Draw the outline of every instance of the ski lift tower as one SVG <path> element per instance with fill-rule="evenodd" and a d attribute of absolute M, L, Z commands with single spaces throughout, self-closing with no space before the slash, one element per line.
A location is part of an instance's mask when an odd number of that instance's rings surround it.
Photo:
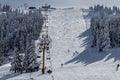
<path fill-rule="evenodd" d="M 44 24 L 43 29 L 41 34 L 43 35 L 41 35 L 39 41 L 40 39 L 40 48 L 39 46 L 40 51 L 38 51 L 43 53 L 42 56 L 43 54 L 42 59 L 42 74 L 45 74 L 45 51 L 46 53 L 48 49 L 49 50 L 51 47 L 50 46 L 51 40 L 49 36 L 48 35 L 48 25 L 47 27 L 48 18 L 47 11 L 44 16 Z"/>

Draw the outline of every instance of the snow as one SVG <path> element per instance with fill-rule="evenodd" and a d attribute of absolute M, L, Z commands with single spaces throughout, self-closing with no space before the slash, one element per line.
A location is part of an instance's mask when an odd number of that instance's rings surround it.
<path fill-rule="evenodd" d="M 52 47 L 50 50 L 50 52 L 52 60 L 52 67 L 53 73 L 49 75 L 50 74 L 41 74 L 41 70 L 40 70 L 37 72 L 31 73 L 31 77 L 32 77 L 36 80 L 119 80 L 120 78 L 120 70 L 116 71 L 116 67 L 119 62 L 120 57 L 119 56 L 120 48 L 115 48 L 108 51 L 109 52 L 98 53 L 96 49 L 90 47 L 91 42 L 90 41 L 89 21 L 89 20 L 84 19 L 83 14 L 84 14 L 81 9 L 59 9 L 52 11 L 48 12 L 49 17 L 48 15 L 49 22 L 48 20 L 49 29 L 48 33 L 52 39 Z M 17 73 L 18 74 L 13 74 L 13 72 L 9 72 L 10 67 L 10 63 L 7 64 L 0 67 L 0 80 L 30 80 L 30 73 L 25 73 L 21 74 Z M 72 54 L 76 51 L 80 52 L 78 53 L 80 54 Z M 37 44 L 39 42 L 37 39 L 36 43 L 36 46 L 38 46 Z M 36 53 L 38 53 L 38 47 L 36 48 Z M 46 65 L 48 64 L 48 61 L 46 61 Z M 61 65 L 61 64 L 64 64 L 62 68 Z M 48 66 L 45 67 L 49 68 L 48 67 Z"/>
<path fill-rule="evenodd" d="M 78 36 L 81 35 L 79 34 L 85 31 L 84 25 L 85 27 L 85 24 L 83 20 L 84 20 L 81 14 L 82 14 L 80 10 L 57 10 L 49 14 L 50 15 L 49 20 L 50 18 L 49 23 L 49 34 L 51 35 L 52 41 L 53 42 L 52 45 L 53 45 L 51 51 L 53 58 L 53 66 L 56 67 L 60 65 L 60 64 L 65 62 L 67 60 L 67 56 L 68 56 L 73 53 L 77 50 L 78 52 L 80 45 L 80 41 L 81 43 L 82 39 L 79 40 Z M 69 48 L 70 52 L 69 53 L 67 52 Z M 80 48 L 82 49 L 80 51 L 84 50 L 84 48 Z M 80 26 L 82 26 L 81 28 L 80 30 Z M 67 14 L 68 13 L 70 14 Z M 60 56 L 57 56 L 58 55 Z"/>

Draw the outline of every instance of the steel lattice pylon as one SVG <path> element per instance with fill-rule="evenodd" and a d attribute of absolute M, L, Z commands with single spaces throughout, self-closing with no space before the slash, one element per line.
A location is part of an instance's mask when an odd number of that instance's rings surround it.
<path fill-rule="evenodd" d="M 50 57 L 50 49 L 52 46 L 51 46 L 52 41 L 49 35 L 48 35 L 48 26 L 47 23 L 48 23 L 48 15 L 47 14 L 48 11 L 45 11 L 45 14 L 44 14 L 44 25 L 43 26 L 42 32 L 40 36 L 40 38 L 39 38 L 40 44 L 39 44 L 40 45 L 39 48 L 41 51 L 39 51 L 43 53 L 42 55 L 44 56 L 42 56 L 42 74 L 45 74 L 45 55 L 46 55 L 46 53 L 49 53 L 47 54 L 48 55 L 47 58 L 49 60 L 52 58 Z M 50 64 L 52 65 L 50 60 Z M 49 55 L 48 54 L 49 54 Z"/>

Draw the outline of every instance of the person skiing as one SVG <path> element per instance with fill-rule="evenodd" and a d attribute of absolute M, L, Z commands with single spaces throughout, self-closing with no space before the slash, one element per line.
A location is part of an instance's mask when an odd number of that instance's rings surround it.
<path fill-rule="evenodd" d="M 63 64 L 61 64 L 61 67 L 63 67 Z"/>
<path fill-rule="evenodd" d="M 120 65 L 118 64 L 117 63 L 116 71 L 118 71 L 118 69 Z"/>
<path fill-rule="evenodd" d="M 73 56 L 80 54 L 77 52 L 79 51 L 75 51 L 73 54 Z"/>
<path fill-rule="evenodd" d="M 52 80 L 54 80 L 54 76 L 52 74 L 51 76 Z"/>
<path fill-rule="evenodd" d="M 78 51 L 75 51 L 76 54 L 79 54 Z"/>
<path fill-rule="evenodd" d="M 69 48 L 68 50 L 68 54 L 70 52 Z"/>

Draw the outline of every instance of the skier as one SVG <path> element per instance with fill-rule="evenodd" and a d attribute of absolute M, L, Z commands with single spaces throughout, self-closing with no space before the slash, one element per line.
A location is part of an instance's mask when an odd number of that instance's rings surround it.
<path fill-rule="evenodd" d="M 118 69 L 120 65 L 118 64 L 117 63 L 116 71 L 118 71 Z"/>
<path fill-rule="evenodd" d="M 70 52 L 69 48 L 68 50 L 68 54 Z"/>
<path fill-rule="evenodd" d="M 76 54 L 79 54 L 78 51 L 75 51 Z"/>
<path fill-rule="evenodd" d="M 73 56 L 80 54 L 77 52 L 79 51 L 75 51 L 73 54 Z"/>
<path fill-rule="evenodd" d="M 51 76 L 52 80 L 54 80 L 54 76 L 52 74 Z"/>
<path fill-rule="evenodd" d="M 63 64 L 61 64 L 61 67 L 63 67 Z"/>
<path fill-rule="evenodd" d="M 73 53 L 73 56 L 75 56 L 75 53 Z"/>

